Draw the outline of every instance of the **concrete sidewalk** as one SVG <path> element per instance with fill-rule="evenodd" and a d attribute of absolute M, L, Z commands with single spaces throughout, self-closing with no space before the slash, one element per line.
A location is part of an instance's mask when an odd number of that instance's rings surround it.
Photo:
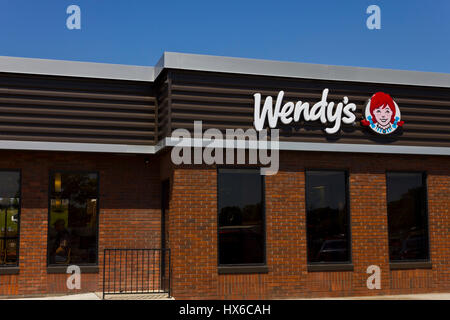
<path fill-rule="evenodd" d="M 431 293 L 429 294 L 421 294 L 399 295 L 393 295 L 371 296 L 345 297 L 329 298 L 307 299 L 310 300 L 450 300 L 450 293 Z"/>
<path fill-rule="evenodd" d="M 68 295 L 50 296 L 46 296 L 36 297 L 38 296 L 30 297 L 12 298 L 0 299 L 1 300 L 102 300 L 102 292 L 97 292 L 95 293 L 89 293 Z M 105 300 L 175 300 L 172 298 L 168 298 L 166 294 L 121 294 L 119 295 L 106 295 Z"/>
<path fill-rule="evenodd" d="M 95 293 L 86 293 L 84 294 L 63 295 L 57 296 L 51 296 L 33 297 L 29 297 L 6 299 L 0 299 L 3 300 L 101 300 L 100 296 L 99 296 Z"/>
<path fill-rule="evenodd" d="M 450 300 L 450 293 L 432 293 L 430 294 L 422 294 L 400 295 L 370 296 L 350 297 L 328 298 L 304 299 L 298 299 L 301 300 Z M 101 300 L 101 293 L 86 293 L 84 294 L 65 295 L 57 296 L 37 297 L 5 299 L 0 299 L 1 300 Z M 167 295 L 155 294 L 125 294 L 121 295 L 107 295 L 105 300 L 175 300 L 172 298 L 168 298 Z"/>

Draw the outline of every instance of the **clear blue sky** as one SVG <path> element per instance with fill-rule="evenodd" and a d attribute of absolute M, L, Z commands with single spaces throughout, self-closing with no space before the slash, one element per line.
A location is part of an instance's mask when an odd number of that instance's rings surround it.
<path fill-rule="evenodd" d="M 0 55 L 139 65 L 154 65 L 164 51 L 169 51 L 328 64 L 443 72 L 450 73 L 450 0 L 313 0 L 277 1 L 224 0 L 220 1 L 170 0 L 88 0 L 0 0 Z M 66 25 L 66 8 L 73 3 L 81 7 L 82 30 L 67 30 Z M 371 3 L 381 7 L 381 30 L 368 30 L 366 26 L 366 9 Z"/>

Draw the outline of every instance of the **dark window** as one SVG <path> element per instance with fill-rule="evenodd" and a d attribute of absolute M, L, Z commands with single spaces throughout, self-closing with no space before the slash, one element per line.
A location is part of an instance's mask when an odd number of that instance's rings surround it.
<path fill-rule="evenodd" d="M 18 264 L 19 227 L 20 213 L 20 171 L 0 171 L 0 266 L 17 266 Z"/>
<path fill-rule="evenodd" d="M 342 171 L 306 171 L 306 191 L 307 223 L 308 263 L 339 263 L 350 262 L 350 242 L 349 221 L 347 177 L 346 172 Z"/>
<path fill-rule="evenodd" d="M 60 172 L 54 172 L 51 176 L 51 190 L 50 197 L 48 247 L 50 265 L 61 264 L 93 264 L 97 263 L 98 219 L 98 175 L 94 173 Z"/>
<path fill-rule="evenodd" d="M 426 192 L 425 175 L 421 173 L 387 172 L 387 179 L 388 219 L 389 245 L 389 249 L 390 261 L 405 261 L 428 260 L 429 256 L 428 249 L 427 199 Z"/>
<path fill-rule="evenodd" d="M 265 264 L 265 247 L 264 202 L 263 177 L 260 173 L 260 169 L 219 169 L 218 174 L 218 219 L 219 265 L 250 264 Z"/>

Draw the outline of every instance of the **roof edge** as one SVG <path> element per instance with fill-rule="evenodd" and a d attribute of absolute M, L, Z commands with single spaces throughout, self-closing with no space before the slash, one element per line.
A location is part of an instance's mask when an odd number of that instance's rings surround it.
<path fill-rule="evenodd" d="M 152 82 L 154 79 L 154 67 L 113 64 L 86 62 L 59 60 L 43 59 L 0 56 L 0 72 L 60 76 L 79 77 L 124 80 L 137 81 L 147 81 Z"/>
<path fill-rule="evenodd" d="M 206 55 L 169 52 L 165 52 L 162 59 L 165 68 L 200 71 L 234 73 L 239 74 L 268 76 L 322 80 L 374 83 L 408 85 L 438 87 L 450 88 L 450 74 L 444 73 L 402 70 L 341 66 L 278 61 L 257 59 L 240 58 Z M 160 73 L 155 73 L 156 77 Z"/>
<path fill-rule="evenodd" d="M 71 61 L 0 56 L 0 72 L 61 76 L 96 78 L 136 81 L 154 82 L 164 69 L 172 69 L 252 75 L 307 79 L 318 80 L 404 85 L 450 88 L 450 74 L 444 73 L 359 67 L 327 65 L 244 58 L 229 57 L 171 52 L 164 52 L 154 67 Z"/>

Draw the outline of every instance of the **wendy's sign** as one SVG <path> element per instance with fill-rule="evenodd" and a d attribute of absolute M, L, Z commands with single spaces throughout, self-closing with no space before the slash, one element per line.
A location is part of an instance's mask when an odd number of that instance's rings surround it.
<path fill-rule="evenodd" d="M 347 124 L 355 123 L 356 117 L 353 112 L 356 111 L 356 105 L 353 103 L 349 103 L 349 99 L 345 96 L 342 101 L 337 103 L 327 101 L 329 89 L 324 89 L 322 93 L 322 99 L 311 106 L 308 102 L 297 101 L 297 102 L 288 101 L 283 104 L 284 91 L 279 91 L 274 107 L 272 96 L 267 96 L 261 111 L 261 93 L 254 93 L 254 126 L 257 131 L 262 130 L 267 119 L 270 128 L 276 128 L 279 119 L 284 124 L 289 124 L 292 122 L 298 122 L 302 119 L 307 122 L 320 120 L 324 124 L 330 123 L 332 126 L 325 129 L 326 133 L 331 134 L 335 133 L 339 131 L 342 123 Z"/>
<path fill-rule="evenodd" d="M 399 127 L 403 126 L 404 122 L 401 119 L 401 115 L 400 110 L 396 102 L 392 99 L 390 95 L 382 92 L 377 92 L 370 98 L 366 106 L 365 111 L 365 119 L 361 120 L 361 125 L 370 127 L 374 132 L 381 134 L 389 134 L 395 131 Z"/>
<path fill-rule="evenodd" d="M 354 124 L 356 120 L 355 112 L 358 107 L 353 103 L 349 103 L 349 98 L 345 95 L 341 101 L 336 103 L 328 100 L 329 89 L 325 88 L 322 93 L 321 100 L 311 105 L 307 102 L 299 101 L 294 102 L 292 101 L 283 102 L 284 95 L 284 91 L 279 92 L 274 105 L 272 96 L 267 96 L 262 107 L 262 97 L 260 93 L 254 93 L 254 126 L 257 131 L 262 130 L 266 121 L 270 128 L 276 128 L 279 120 L 286 125 L 295 122 L 303 121 L 308 122 L 316 121 L 320 120 L 321 123 L 328 126 L 324 129 L 326 133 L 331 134 L 337 133 L 340 129 L 342 124 Z M 375 132 L 381 134 L 389 134 L 395 131 L 398 127 L 403 125 L 403 121 L 400 121 L 401 117 L 400 111 L 398 106 L 388 94 L 378 92 L 372 96 L 367 105 L 365 111 L 365 119 L 361 120 L 361 125 L 370 127 Z"/>

